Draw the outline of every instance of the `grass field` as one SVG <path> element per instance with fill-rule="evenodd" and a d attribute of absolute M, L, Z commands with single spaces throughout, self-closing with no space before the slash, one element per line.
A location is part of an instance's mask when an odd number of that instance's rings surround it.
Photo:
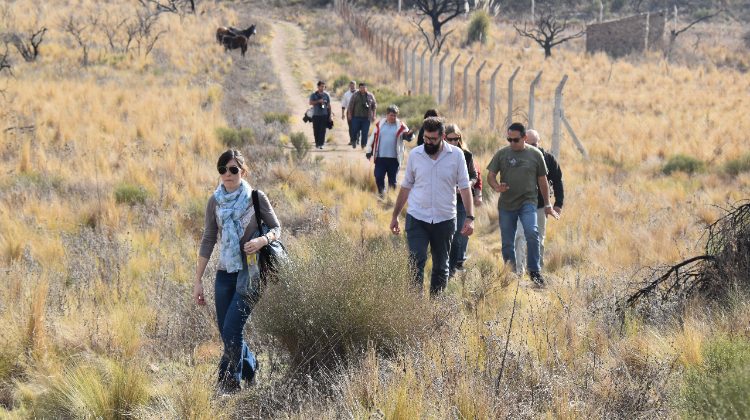
<path fill-rule="evenodd" d="M 0 73 L 0 339 L 0 416 L 11 418 L 172 418 L 311 417 L 461 418 L 700 417 L 740 418 L 748 382 L 749 298 L 740 292 L 729 302 L 690 301 L 683 314 L 668 311 L 659 319 L 613 308 L 650 266 L 673 263 L 702 252 L 704 228 L 724 214 L 720 208 L 750 197 L 750 168 L 747 151 L 748 74 L 726 64 L 748 61 L 732 40 L 679 45 L 676 62 L 668 63 L 657 55 L 613 61 L 603 55 L 585 56 L 577 44 L 561 47 L 549 61 L 501 22 L 492 25 L 488 44 L 464 48 L 461 53 L 503 58 L 505 73 L 520 65 L 518 84 L 526 87 L 538 70 L 545 70 L 539 98 L 550 98 L 558 78 L 567 73 L 566 114 L 591 155 L 584 161 L 566 137 L 560 159 L 567 189 L 562 220 L 548 222 L 546 268 L 552 285 L 536 291 L 503 268 L 493 194 L 478 212 L 477 233 L 470 239 L 469 271 L 451 281 L 444 297 L 431 303 L 397 287 L 375 294 L 367 281 L 403 282 L 405 240 L 387 234 L 392 201 L 378 202 L 369 167 L 355 163 L 336 166 L 308 158 L 299 159 L 281 145 L 288 141 L 287 111 L 268 58 L 274 18 L 292 19 L 302 25 L 320 78 L 368 80 L 372 89 L 395 99 L 406 90 L 329 9 L 311 14 L 295 8 L 261 8 L 259 4 L 199 2 L 197 13 L 160 13 L 152 30 L 127 47 L 125 27 L 148 11 L 134 2 L 54 1 L 43 4 L 22 0 L 3 5 L 0 32 L 48 29 L 38 60 L 27 63 L 10 48 L 14 74 Z M 212 387 L 221 347 L 212 309 L 196 309 L 191 300 L 192 278 L 207 198 L 215 187 L 214 160 L 228 144 L 236 144 L 250 157 L 250 183 L 268 192 L 283 225 L 285 242 L 300 262 L 287 273 L 297 289 L 270 288 L 247 331 L 263 365 L 257 386 L 233 398 L 216 398 Z M 243 26 L 248 18 L 260 25 L 246 60 L 214 43 L 213 29 L 220 24 Z M 483 168 L 505 136 L 448 112 L 447 119 L 460 125 Z M 300 368 L 296 344 L 320 345 L 316 367 Z M 83 48 L 66 29 L 71 20 L 86 27 L 87 64 L 82 63 Z M 449 49 L 458 53 L 467 22 L 459 21 Z M 404 17 L 382 16 L 402 32 L 413 31 Z M 393 271 L 368 259 L 371 255 L 400 264 Z M 540 126 L 543 145 L 549 145 L 550 128 Z"/>

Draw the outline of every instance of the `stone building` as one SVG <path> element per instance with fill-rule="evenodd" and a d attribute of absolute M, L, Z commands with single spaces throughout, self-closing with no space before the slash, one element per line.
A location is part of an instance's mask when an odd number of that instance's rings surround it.
<path fill-rule="evenodd" d="M 666 20 L 666 14 L 662 12 L 640 14 L 617 20 L 587 25 L 586 37 L 586 50 L 590 53 L 602 51 L 613 57 L 620 57 L 635 52 L 642 52 L 646 50 L 658 50 L 663 48 L 664 43 L 663 39 Z"/>

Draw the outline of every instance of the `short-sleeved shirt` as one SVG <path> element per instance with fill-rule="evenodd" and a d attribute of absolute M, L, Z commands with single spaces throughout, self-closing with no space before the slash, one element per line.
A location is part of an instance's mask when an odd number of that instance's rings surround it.
<path fill-rule="evenodd" d="M 347 90 L 344 94 L 341 101 L 341 107 L 345 109 L 348 108 L 350 100 L 351 100 L 352 95 L 358 91 L 354 90 L 356 91 Z"/>
<path fill-rule="evenodd" d="M 443 149 L 435 161 L 424 150 L 424 145 L 412 149 L 408 160 L 402 187 L 411 189 L 408 199 L 408 206 L 407 213 L 419 220 L 429 223 L 439 223 L 456 218 L 456 187 L 463 189 L 469 188 L 470 184 L 464 154 L 460 148 L 443 143 Z"/>
<path fill-rule="evenodd" d="M 536 207 L 537 199 L 538 177 L 547 176 L 547 170 L 543 155 L 537 148 L 527 145 L 522 151 L 513 151 L 509 145 L 497 151 L 487 167 L 488 171 L 500 174 L 500 181 L 508 184 L 509 190 L 499 195 L 498 209 L 511 211 L 520 209 L 522 205 L 529 203 Z"/>
<path fill-rule="evenodd" d="M 396 137 L 400 127 L 400 122 L 390 123 L 386 122 L 380 125 L 378 155 L 377 157 L 388 158 L 397 158 L 397 139 Z"/>
<path fill-rule="evenodd" d="M 328 116 L 330 112 L 330 97 L 327 92 L 324 91 L 322 94 L 316 91 L 311 94 L 309 99 L 312 101 L 316 101 L 320 99 L 325 99 L 326 102 L 323 104 L 318 104 L 316 103 L 313 107 L 313 116 Z"/>

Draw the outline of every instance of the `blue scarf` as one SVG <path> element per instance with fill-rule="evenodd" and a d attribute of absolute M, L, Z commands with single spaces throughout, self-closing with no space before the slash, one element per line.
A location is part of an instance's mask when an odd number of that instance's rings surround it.
<path fill-rule="evenodd" d="M 222 222 L 221 249 L 220 260 L 226 268 L 227 272 L 232 273 L 239 272 L 243 267 L 242 255 L 240 247 L 240 239 L 243 235 L 244 231 L 240 220 L 242 216 L 248 209 L 250 205 L 250 200 L 251 186 L 243 179 L 239 188 L 232 193 L 228 193 L 221 183 L 213 194 L 217 202 L 217 214 Z"/>

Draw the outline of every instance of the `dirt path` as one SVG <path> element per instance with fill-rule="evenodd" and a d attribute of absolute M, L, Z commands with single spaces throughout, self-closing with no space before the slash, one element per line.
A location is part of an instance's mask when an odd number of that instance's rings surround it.
<path fill-rule="evenodd" d="M 272 56 L 272 63 L 287 101 L 291 115 L 291 132 L 302 132 L 306 134 L 311 144 L 314 144 L 311 123 L 304 123 L 301 118 L 309 107 L 307 100 L 312 91 L 306 92 L 303 88 L 303 81 L 310 85 L 316 82 L 314 71 L 309 64 L 313 62 L 305 47 L 305 33 L 296 25 L 285 21 L 273 20 Z M 328 142 L 323 150 L 312 148 L 310 152 L 324 157 L 326 161 L 359 161 L 363 164 L 367 163 L 360 148 L 352 149 L 349 145 L 348 127 L 345 121 L 341 119 L 341 105 L 339 99 L 332 96 L 331 106 L 334 113 L 334 129 L 327 131 L 327 137 L 333 136 L 333 140 Z"/>

